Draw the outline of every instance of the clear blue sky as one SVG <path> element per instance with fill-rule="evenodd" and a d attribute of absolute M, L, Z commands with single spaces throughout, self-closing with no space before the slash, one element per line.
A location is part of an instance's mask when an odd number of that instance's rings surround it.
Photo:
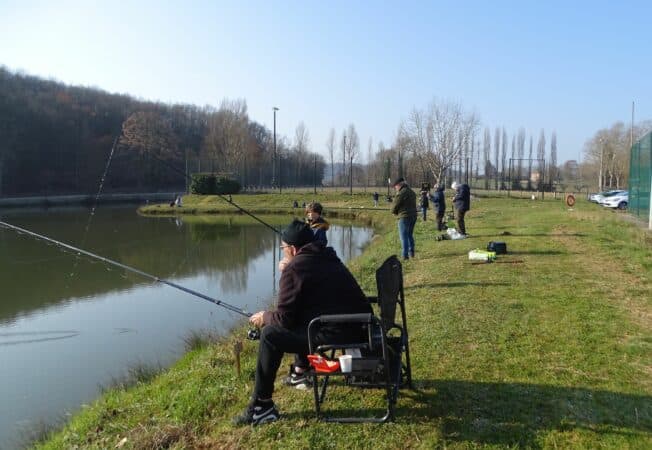
<path fill-rule="evenodd" d="M 557 133 L 559 160 L 577 159 L 586 140 L 598 129 L 620 120 L 630 124 L 632 100 L 636 102 L 636 121 L 652 118 L 652 2 L 648 1 L 509 1 L 381 2 L 359 1 L 227 1 L 56 1 L 0 0 L 0 63 L 10 69 L 80 85 L 92 86 L 149 100 L 218 105 L 223 98 L 246 98 L 251 117 L 272 129 L 272 106 L 279 106 L 277 132 L 292 138 L 297 124 L 303 119 L 309 131 L 313 150 L 325 153 L 325 141 L 331 126 L 339 133 L 350 123 L 356 124 L 365 157 L 369 137 L 391 146 L 399 124 L 415 106 L 421 108 L 435 97 L 457 101 L 480 115 L 483 127 L 505 126 L 510 137 L 522 126 L 537 140 L 542 127 L 549 145 L 551 130 Z"/>

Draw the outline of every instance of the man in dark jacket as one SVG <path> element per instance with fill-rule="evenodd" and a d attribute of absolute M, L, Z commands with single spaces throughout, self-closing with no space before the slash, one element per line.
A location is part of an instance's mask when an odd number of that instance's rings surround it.
<path fill-rule="evenodd" d="M 413 233 L 415 224 L 417 219 L 416 196 L 415 192 L 410 188 L 403 178 L 398 178 L 393 185 L 397 192 L 391 209 L 391 213 L 398 216 L 398 223 L 399 235 L 402 245 L 402 251 L 403 259 L 407 261 L 410 257 L 414 257 L 415 247 Z"/>
<path fill-rule="evenodd" d="M 443 231 L 446 227 L 444 221 L 446 207 L 444 191 L 444 185 L 440 184 L 436 189 L 433 195 L 432 199 L 433 205 L 433 209 L 435 210 L 437 227 L 438 231 Z"/>
<path fill-rule="evenodd" d="M 284 353 L 296 353 L 304 368 L 308 368 L 307 354 L 308 350 L 307 327 L 310 321 L 317 316 L 330 314 L 370 313 L 372 310 L 356 280 L 340 260 L 333 249 L 314 239 L 313 233 L 308 225 L 295 219 L 281 234 L 282 246 L 287 262 L 280 279 L 277 307 L 275 311 L 261 311 L 252 315 L 249 320 L 254 326 L 262 328 L 255 375 L 255 387 L 250 404 L 242 414 L 234 419 L 235 424 L 258 424 L 278 420 L 279 414 L 272 399 L 275 378 Z M 321 328 L 318 340 L 331 343 L 344 343 L 359 339 L 359 328 L 342 325 Z"/>
<path fill-rule="evenodd" d="M 464 217 L 466 213 L 470 208 L 470 187 L 466 184 L 460 184 L 456 182 L 453 182 L 451 187 L 456 191 L 455 195 L 453 199 L 453 203 L 455 210 L 456 229 L 461 235 L 466 235 L 465 221 Z"/>

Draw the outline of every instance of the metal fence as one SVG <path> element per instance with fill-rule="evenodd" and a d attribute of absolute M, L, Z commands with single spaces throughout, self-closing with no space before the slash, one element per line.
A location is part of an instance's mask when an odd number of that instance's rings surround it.
<path fill-rule="evenodd" d="M 649 223 L 650 228 L 652 228 L 651 195 L 652 185 L 652 131 L 637 141 L 633 146 L 631 150 L 629 184 L 629 202 L 628 207 L 631 214 Z"/>

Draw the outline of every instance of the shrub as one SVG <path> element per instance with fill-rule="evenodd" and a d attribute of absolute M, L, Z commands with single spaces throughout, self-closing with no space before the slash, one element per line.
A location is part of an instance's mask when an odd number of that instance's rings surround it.
<path fill-rule="evenodd" d="M 218 194 L 222 195 L 227 194 L 235 194 L 239 193 L 241 186 L 237 181 L 224 176 L 219 177 L 211 173 L 198 173 L 192 174 L 191 193 L 201 195 L 211 195 Z"/>

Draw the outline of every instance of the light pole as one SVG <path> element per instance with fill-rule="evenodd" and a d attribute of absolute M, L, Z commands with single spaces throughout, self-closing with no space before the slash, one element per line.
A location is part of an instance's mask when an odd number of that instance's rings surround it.
<path fill-rule="evenodd" d="M 274 155 L 274 160 L 272 170 L 273 168 L 272 179 L 272 189 L 274 186 L 276 181 L 275 178 L 276 166 L 279 165 L 279 174 L 280 172 L 280 164 L 278 163 L 278 159 L 276 139 L 276 112 L 280 108 L 273 106 L 273 133 Z M 279 179 L 280 181 L 280 174 Z"/>

